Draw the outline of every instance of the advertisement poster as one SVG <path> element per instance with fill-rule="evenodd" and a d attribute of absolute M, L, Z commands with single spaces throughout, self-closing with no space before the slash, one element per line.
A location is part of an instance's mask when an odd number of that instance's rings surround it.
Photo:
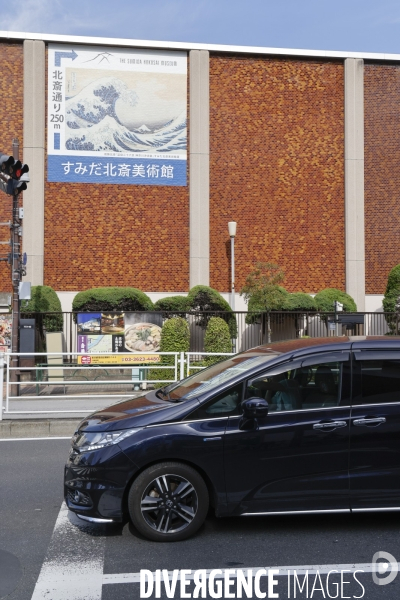
<path fill-rule="evenodd" d="M 78 313 L 77 318 L 78 331 L 77 344 L 78 352 L 84 354 L 100 353 L 104 354 L 121 353 L 119 357 L 91 357 L 78 357 L 79 364 L 117 364 L 122 363 L 139 364 L 145 362 L 159 362 L 160 356 L 149 354 L 144 361 L 142 356 L 132 356 L 140 353 L 157 353 L 160 349 L 162 318 L 161 314 L 156 312 L 138 313 L 131 313 Z"/>
<path fill-rule="evenodd" d="M 125 318 L 125 349 L 131 352 L 156 352 L 160 350 L 161 331 L 162 321 L 161 315 L 152 313 L 148 314 L 126 313 Z M 141 320 L 146 318 L 146 321 Z"/>
<path fill-rule="evenodd" d="M 0 352 L 5 352 L 10 351 L 11 347 L 12 325 L 12 315 L 5 314 L 7 315 L 0 315 Z"/>
<path fill-rule="evenodd" d="M 101 327 L 101 313 L 81 313 L 77 315 L 78 334 L 86 333 L 100 333 Z"/>
<path fill-rule="evenodd" d="M 65 182 L 186 186 L 187 132 L 187 52 L 161 51 L 73 45 L 48 44 L 48 182 Z"/>

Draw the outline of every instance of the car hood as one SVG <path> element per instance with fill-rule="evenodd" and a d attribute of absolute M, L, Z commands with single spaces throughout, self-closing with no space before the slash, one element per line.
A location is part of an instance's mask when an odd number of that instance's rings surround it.
<path fill-rule="evenodd" d="M 198 399 L 177 403 L 173 403 L 159 399 L 154 390 L 138 397 L 112 405 L 101 410 L 96 411 L 84 419 L 79 425 L 78 429 L 92 432 L 117 430 L 126 429 L 134 427 L 143 427 L 152 424 L 161 423 L 176 420 L 198 404 Z"/>

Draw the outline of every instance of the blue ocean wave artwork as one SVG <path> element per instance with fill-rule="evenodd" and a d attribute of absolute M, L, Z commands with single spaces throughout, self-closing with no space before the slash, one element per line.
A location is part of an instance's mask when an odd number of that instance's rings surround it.
<path fill-rule="evenodd" d="M 166 117 L 164 124 L 154 129 L 146 123 L 135 129 L 131 129 L 122 123 L 118 115 L 117 104 L 120 99 L 134 115 L 135 107 L 139 101 L 137 93 L 116 77 L 104 77 L 88 85 L 75 96 L 66 99 L 66 149 L 74 151 L 97 151 L 122 153 L 129 152 L 147 152 L 164 154 L 185 152 L 187 145 L 187 124 L 186 107 L 180 106 L 174 118 Z"/>

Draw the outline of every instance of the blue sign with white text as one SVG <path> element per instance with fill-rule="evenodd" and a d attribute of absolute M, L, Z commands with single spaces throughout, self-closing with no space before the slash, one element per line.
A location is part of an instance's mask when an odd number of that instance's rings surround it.
<path fill-rule="evenodd" d="M 74 157 L 68 156 L 48 155 L 48 181 L 53 182 L 93 183 L 108 184 L 120 184 L 163 185 L 186 186 L 186 160 L 150 159 L 132 159 L 112 157 L 106 158 L 86 157 L 78 156 Z"/>

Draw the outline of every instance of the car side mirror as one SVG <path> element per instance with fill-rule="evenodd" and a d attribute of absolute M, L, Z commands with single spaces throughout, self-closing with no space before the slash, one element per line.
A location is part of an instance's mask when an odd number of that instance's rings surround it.
<path fill-rule="evenodd" d="M 244 400 L 241 405 L 243 412 L 243 416 L 247 419 L 265 418 L 268 414 L 269 407 L 268 403 L 265 399 L 258 397 L 251 397 L 251 398 Z"/>

